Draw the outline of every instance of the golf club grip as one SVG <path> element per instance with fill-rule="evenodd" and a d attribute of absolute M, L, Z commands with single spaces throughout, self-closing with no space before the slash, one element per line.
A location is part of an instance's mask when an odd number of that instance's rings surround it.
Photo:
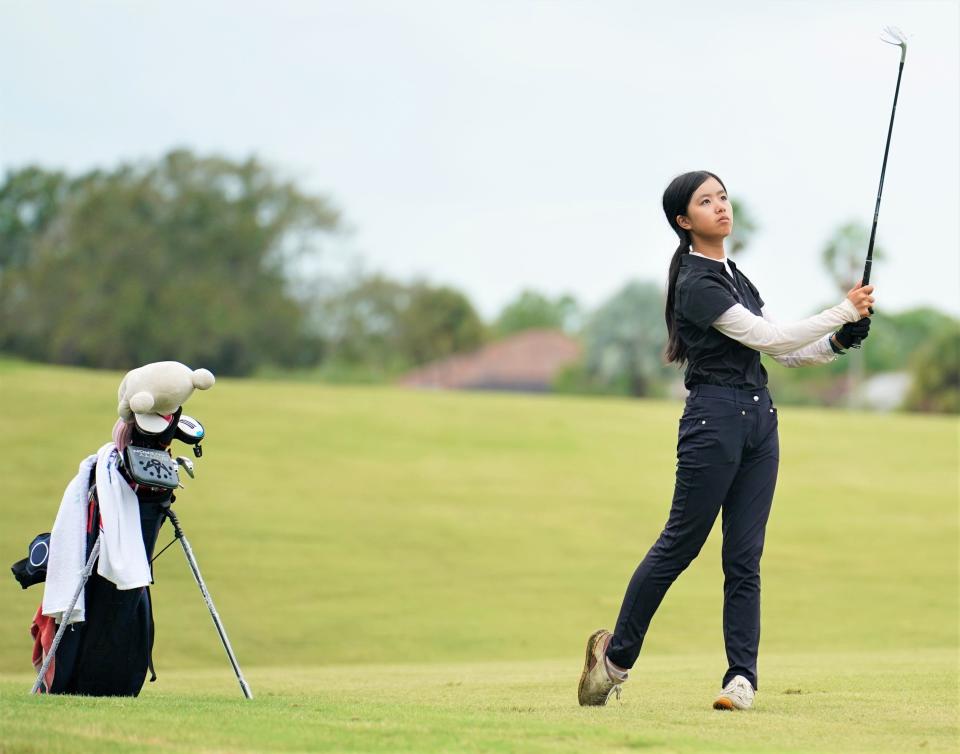
<path fill-rule="evenodd" d="M 862 278 L 862 285 L 866 285 L 869 284 L 870 276 L 872 269 L 872 259 L 868 258 L 866 261 Z M 869 306 L 868 311 L 871 316 L 874 312 L 873 308 Z M 872 254 L 872 242 L 870 252 Z"/>

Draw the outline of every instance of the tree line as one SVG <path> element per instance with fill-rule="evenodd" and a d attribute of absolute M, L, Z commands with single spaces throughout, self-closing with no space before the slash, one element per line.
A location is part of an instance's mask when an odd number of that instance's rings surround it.
<path fill-rule="evenodd" d="M 176 149 L 156 159 L 73 175 L 32 166 L 8 172 L 0 186 L 0 352 L 44 362 L 117 369 L 153 360 L 172 359 L 204 365 L 223 375 L 248 375 L 271 370 L 311 370 L 328 379 L 387 380 L 409 369 L 528 328 L 560 328 L 582 339 L 583 359 L 559 377 L 557 389 L 576 392 L 661 396 L 679 371 L 664 365 L 663 291 L 661 283 L 630 282 L 597 309 L 588 313 L 571 295 L 552 297 L 533 290 L 523 291 L 486 324 L 464 292 L 424 280 L 401 281 L 382 274 L 352 274 L 335 278 L 324 273 L 325 248 L 344 231 L 341 214 L 328 197 L 308 194 L 256 158 L 238 161 Z M 917 375 L 913 406 L 931 410 L 959 410 L 960 334 L 955 319 L 929 309 L 878 316 L 861 358 L 865 372 L 898 370 L 911 363 Z M 864 229 L 852 224 L 841 227 L 824 249 L 823 263 L 844 293 L 862 257 Z M 823 370 L 790 370 L 788 390 L 797 400 L 824 398 L 816 380 L 835 380 L 846 365 L 834 364 Z M 743 204 L 734 207 L 739 221 L 731 250 L 745 250 L 757 225 Z"/>

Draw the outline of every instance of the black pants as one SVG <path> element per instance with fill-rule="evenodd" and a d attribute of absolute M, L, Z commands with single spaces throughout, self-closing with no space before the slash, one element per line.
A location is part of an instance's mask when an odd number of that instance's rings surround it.
<path fill-rule="evenodd" d="M 779 461 L 779 449 L 777 412 L 766 389 L 748 391 L 704 385 L 692 388 L 679 427 L 676 483 L 671 510 L 665 528 L 636 570 L 628 586 L 607 655 L 611 662 L 623 668 L 631 668 L 639 655 L 648 626 L 670 585 L 699 553 L 722 507 L 724 594 L 723 627 L 728 666 L 722 685 L 741 674 L 757 689 L 757 658 L 760 630 L 760 564 L 766 526 L 774 493 Z"/>

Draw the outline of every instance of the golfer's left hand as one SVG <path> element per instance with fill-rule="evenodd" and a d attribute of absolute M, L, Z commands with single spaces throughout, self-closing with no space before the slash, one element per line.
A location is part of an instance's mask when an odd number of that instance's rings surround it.
<path fill-rule="evenodd" d="M 872 307 L 875 302 L 875 299 L 872 294 L 874 290 L 874 286 L 869 284 L 864 285 L 862 279 L 848 292 L 847 297 L 858 311 L 861 317 L 866 317 L 874 313 Z"/>
<path fill-rule="evenodd" d="M 848 323 L 844 324 L 834 337 L 837 343 L 844 349 L 859 347 L 861 342 L 868 337 L 871 321 L 869 317 L 865 317 L 854 323 Z"/>

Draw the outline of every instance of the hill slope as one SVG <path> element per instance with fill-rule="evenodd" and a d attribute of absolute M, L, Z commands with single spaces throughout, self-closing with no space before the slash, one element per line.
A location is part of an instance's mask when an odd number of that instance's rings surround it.
<path fill-rule="evenodd" d="M 244 667 L 569 658 L 578 666 L 586 633 L 614 621 L 626 581 L 666 519 L 672 487 L 679 403 L 403 391 L 391 388 L 338 388 L 281 382 L 221 380 L 211 392 L 196 394 L 186 409 L 207 425 L 206 452 L 175 506 Z M 947 418 L 784 409 L 780 411 L 781 473 L 764 555 L 764 653 L 957 647 L 957 421 Z M 8 564 L 22 557 L 33 534 L 50 529 L 63 489 L 82 457 L 109 439 L 119 374 L 1 363 L 0 457 L 6 488 L 0 507 L 0 560 Z M 680 652 L 713 656 L 717 680 L 724 667 L 720 622 L 719 530 L 717 526 L 700 557 L 678 581 L 655 619 L 644 651 L 655 656 Z M 207 613 L 179 549 L 171 548 L 156 563 L 157 668 L 221 667 L 225 662 Z M 41 595 L 39 586 L 23 593 L 8 576 L 0 619 L 0 672 L 29 671 L 28 625 Z"/>

